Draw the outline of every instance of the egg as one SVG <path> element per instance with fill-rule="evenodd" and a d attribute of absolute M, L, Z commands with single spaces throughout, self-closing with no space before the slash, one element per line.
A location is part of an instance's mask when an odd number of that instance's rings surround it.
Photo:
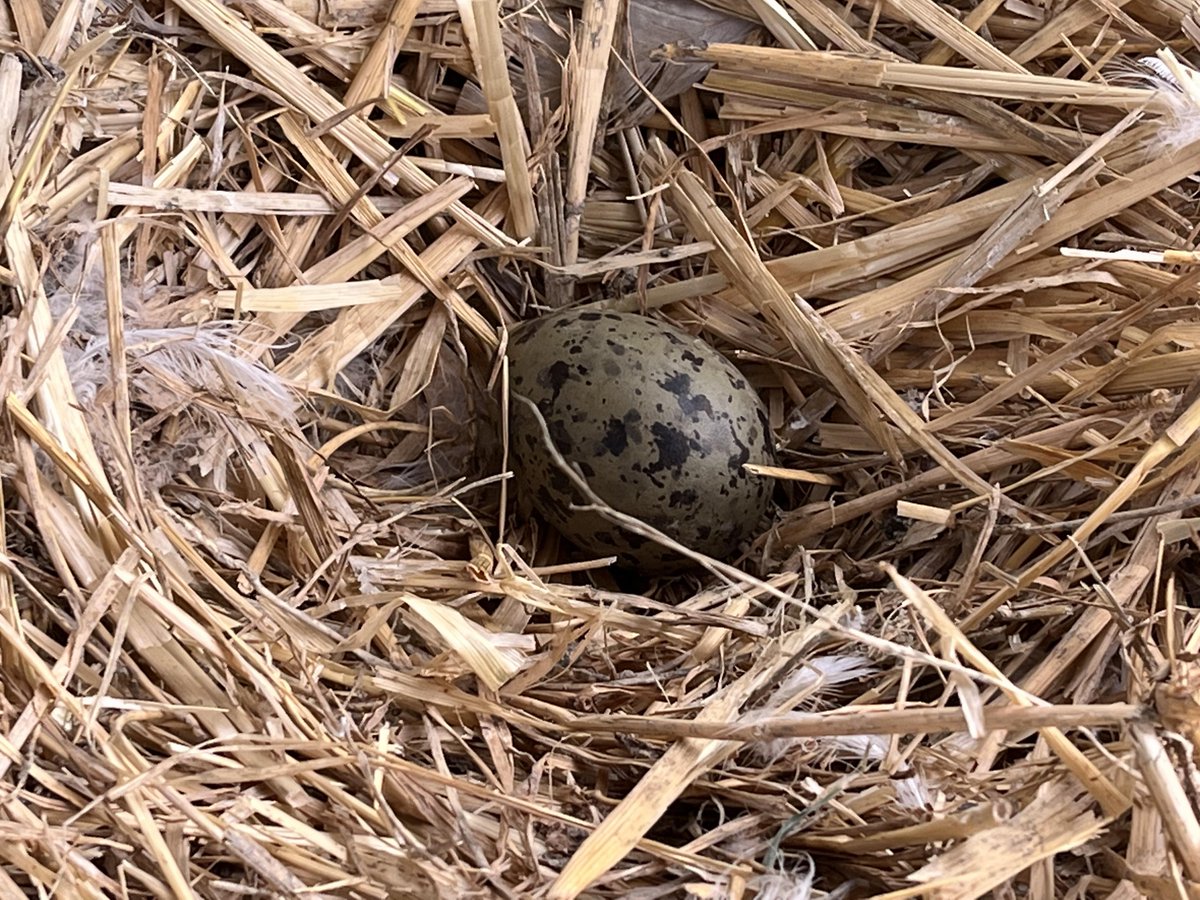
<path fill-rule="evenodd" d="M 546 315 L 516 328 L 508 348 L 510 391 L 534 402 L 558 451 L 586 480 L 592 491 L 608 505 L 653 526 L 691 549 L 716 557 L 727 557 L 755 534 L 769 507 L 773 481 L 745 471 L 745 463 L 774 464 L 773 440 L 763 403 L 743 375 L 710 345 L 658 320 L 630 313 L 573 310 Z M 548 452 L 541 424 L 527 404 L 510 402 L 510 453 L 517 489 L 542 516 L 578 547 L 600 556 L 616 555 L 621 565 L 652 573 L 681 568 L 688 560 L 658 543 L 614 524 L 595 511 L 572 508 L 587 502 Z"/>

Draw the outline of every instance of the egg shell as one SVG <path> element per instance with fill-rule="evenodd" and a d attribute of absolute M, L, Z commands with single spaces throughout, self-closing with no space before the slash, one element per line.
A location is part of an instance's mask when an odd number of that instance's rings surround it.
<path fill-rule="evenodd" d="M 747 473 L 744 463 L 774 464 L 773 441 L 763 403 L 742 374 L 710 345 L 658 320 L 635 314 L 575 310 L 549 314 L 517 328 L 509 341 L 510 391 L 534 401 L 560 454 L 583 474 L 592 490 L 610 506 L 650 524 L 690 548 L 721 559 L 753 536 L 768 509 L 773 481 Z M 576 545 L 599 556 L 617 555 L 621 564 L 650 572 L 666 571 L 687 563 L 679 554 L 614 524 L 596 512 L 571 509 L 586 502 L 548 452 L 540 423 L 526 404 L 510 403 L 510 447 L 517 486 L 542 516 Z"/>

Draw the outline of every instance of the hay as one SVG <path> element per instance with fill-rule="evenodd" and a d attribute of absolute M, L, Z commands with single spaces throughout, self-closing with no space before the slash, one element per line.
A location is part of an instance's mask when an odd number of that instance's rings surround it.
<path fill-rule="evenodd" d="M 131 4 L 10 0 L 0 8 L 0 485 L 0 892 L 6 897 L 406 897 L 1115 898 L 1200 896 L 1196 543 L 1200 534 L 1200 334 L 1195 179 L 1200 153 L 1200 29 L 1190 7 L 1158 0 L 1058 4 L 757 0 L 501 3 L 496 0 L 242 0 Z M 780 446 L 778 511 L 730 561 L 697 557 L 695 572 L 632 587 L 548 532 L 507 480 L 505 348 L 510 325 L 567 303 L 650 312 L 702 336 L 739 364 L 764 396 Z M 594 506 L 643 535 L 666 539 L 593 497 Z"/>

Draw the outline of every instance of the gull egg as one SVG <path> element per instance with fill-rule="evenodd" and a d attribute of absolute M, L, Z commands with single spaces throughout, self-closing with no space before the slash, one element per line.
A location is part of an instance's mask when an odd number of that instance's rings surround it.
<path fill-rule="evenodd" d="M 715 557 L 727 557 L 755 535 L 769 507 L 773 480 L 746 472 L 745 463 L 774 464 L 773 440 L 762 401 L 743 375 L 710 345 L 658 320 L 635 314 L 573 310 L 546 315 L 516 328 L 508 349 L 510 391 L 535 403 L 557 450 L 586 480 L 593 493 L 614 509 L 640 519 L 691 549 Z M 616 555 L 621 564 L 650 573 L 675 569 L 687 561 L 670 549 L 609 521 L 596 511 L 577 509 L 587 502 L 549 452 L 541 424 L 526 405 L 515 400 L 510 405 L 510 449 L 517 488 L 540 514 L 578 547 L 600 556 Z"/>

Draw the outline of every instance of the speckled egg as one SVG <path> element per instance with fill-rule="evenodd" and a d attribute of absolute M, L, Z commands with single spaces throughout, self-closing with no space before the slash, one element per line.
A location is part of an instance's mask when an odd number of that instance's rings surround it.
<path fill-rule="evenodd" d="M 642 520 L 689 547 L 718 558 L 727 556 L 753 535 L 768 508 L 773 482 L 745 472 L 744 463 L 774 464 L 772 439 L 762 401 L 737 369 L 709 345 L 673 327 L 642 315 L 575 310 L 550 314 L 519 327 L 510 341 L 510 391 L 534 401 L 560 454 L 579 469 L 595 493 L 612 507 Z M 585 502 L 548 452 L 538 419 L 527 406 L 515 400 L 511 404 L 510 445 L 517 486 L 542 516 L 577 546 L 597 555 L 617 555 L 621 563 L 648 572 L 667 571 L 687 563 L 678 554 L 607 521 L 596 512 L 571 509 Z"/>

